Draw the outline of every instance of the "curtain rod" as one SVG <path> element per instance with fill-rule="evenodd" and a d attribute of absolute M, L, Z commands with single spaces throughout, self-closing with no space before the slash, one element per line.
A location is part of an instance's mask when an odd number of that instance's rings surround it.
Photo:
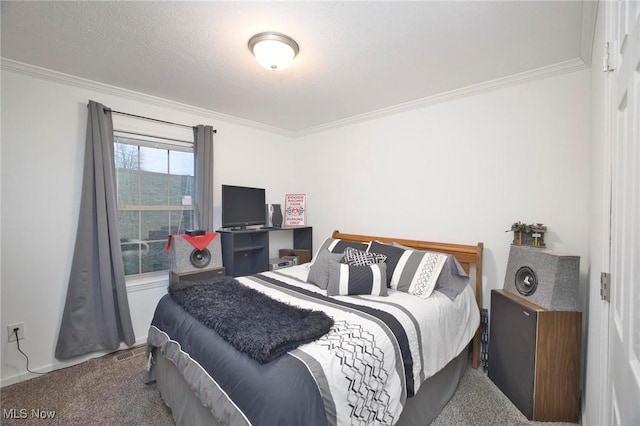
<path fill-rule="evenodd" d="M 131 117 L 146 120 L 157 122 L 161 123 L 166 124 L 193 129 L 193 126 L 162 120 L 143 116 L 128 113 L 114 110 L 107 108 L 105 109 L 108 109 L 113 113 Z M 213 133 L 217 133 L 217 129 L 213 129 Z"/>

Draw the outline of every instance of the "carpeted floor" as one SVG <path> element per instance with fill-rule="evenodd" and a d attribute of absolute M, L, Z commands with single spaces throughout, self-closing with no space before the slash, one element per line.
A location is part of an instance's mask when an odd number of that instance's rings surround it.
<path fill-rule="evenodd" d="M 56 425 L 170 426 L 174 425 L 170 411 L 163 403 L 155 387 L 143 384 L 142 379 L 146 364 L 143 346 L 89 361 L 76 366 L 60 370 L 0 389 L 0 403 L 2 410 L 1 424 L 5 426 Z M 482 372 L 468 367 L 458 389 L 450 402 L 432 425 L 439 426 L 550 425 L 559 426 L 568 424 L 529 422 Z M 54 411 L 53 418 L 42 419 L 33 415 L 38 409 L 43 417 Z"/>
<path fill-rule="evenodd" d="M 574 425 L 570 423 L 533 422 L 528 420 L 495 385 L 482 370 L 476 370 L 468 366 L 454 395 L 442 412 L 431 424 L 431 426 L 450 426 L 454 425 L 465 426 L 484 426 L 507 425 L 511 426 L 520 425 L 544 425 L 563 426 Z"/>
<path fill-rule="evenodd" d="M 2 425 L 28 426 L 33 425 L 147 425 L 152 426 L 174 425 L 170 410 L 164 405 L 155 387 L 142 384 L 142 378 L 147 364 L 143 346 L 132 349 L 118 352 L 71 367 L 57 371 L 0 389 L 0 404 L 2 408 Z M 7 410 L 13 409 L 24 409 L 26 418 L 8 419 Z M 54 419 L 42 419 L 31 416 L 34 409 L 46 412 L 55 412 Z M 19 410 L 14 417 L 20 416 Z"/>

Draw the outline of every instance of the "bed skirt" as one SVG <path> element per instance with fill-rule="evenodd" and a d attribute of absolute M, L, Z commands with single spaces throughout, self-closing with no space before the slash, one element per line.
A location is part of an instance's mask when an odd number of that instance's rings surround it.
<path fill-rule="evenodd" d="M 401 426 L 409 426 L 428 425 L 437 417 L 453 395 L 467 366 L 468 358 L 468 346 L 441 370 L 433 376 L 425 381 L 416 395 L 408 399 L 397 424 Z M 171 409 L 173 418 L 178 426 L 210 425 L 221 426 L 209 409 L 203 405 L 180 374 L 174 364 L 162 355 L 158 348 L 153 348 L 153 356 L 156 361 L 155 372 L 156 385 L 166 405 Z"/>

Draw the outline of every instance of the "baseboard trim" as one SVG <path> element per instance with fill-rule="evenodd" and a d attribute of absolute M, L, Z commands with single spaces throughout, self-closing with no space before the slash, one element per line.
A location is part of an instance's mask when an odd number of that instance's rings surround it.
<path fill-rule="evenodd" d="M 71 361 L 64 361 L 58 362 L 38 368 L 32 370 L 37 373 L 48 373 L 57 370 L 74 366 L 96 358 L 99 358 L 112 353 L 145 344 L 147 340 L 147 335 L 136 340 L 133 345 L 128 346 L 122 342 L 117 349 L 110 351 L 98 351 Z M 41 375 L 25 372 L 4 378 L 0 382 L 0 386 L 1 388 L 35 378 Z"/>

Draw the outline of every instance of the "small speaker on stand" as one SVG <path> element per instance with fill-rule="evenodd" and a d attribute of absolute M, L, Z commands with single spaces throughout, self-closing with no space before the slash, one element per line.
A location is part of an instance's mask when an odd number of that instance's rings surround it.
<path fill-rule="evenodd" d="M 266 222 L 265 226 L 271 228 L 282 228 L 283 217 L 281 208 L 281 204 L 265 204 L 265 216 Z"/>

